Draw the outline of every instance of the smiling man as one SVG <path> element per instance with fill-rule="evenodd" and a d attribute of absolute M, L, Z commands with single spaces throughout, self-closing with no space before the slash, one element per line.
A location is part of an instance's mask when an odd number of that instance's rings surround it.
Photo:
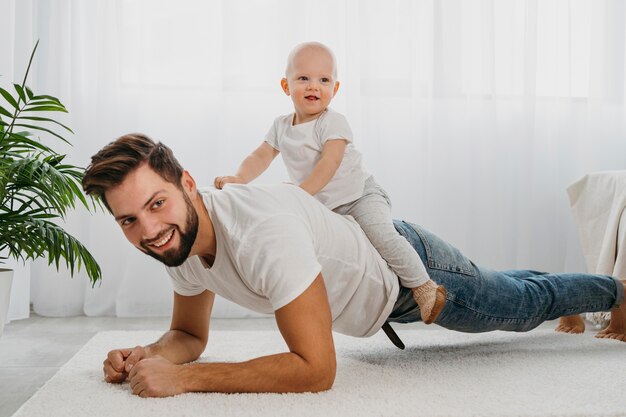
<path fill-rule="evenodd" d="M 104 380 L 115 384 L 129 379 L 134 394 L 145 397 L 174 395 L 186 392 L 296 392 L 328 390 L 334 382 L 336 367 L 332 330 L 358 337 L 368 337 L 390 322 L 415 322 L 422 318 L 410 290 L 399 285 L 397 278 L 352 218 L 335 214 L 296 185 L 228 185 L 222 190 L 198 190 L 192 176 L 179 165 L 169 148 L 137 133 L 121 137 L 95 154 L 82 182 L 85 192 L 101 197 L 132 245 L 167 265 L 174 289 L 174 304 L 170 330 L 152 345 L 112 350 L 104 361 Z M 405 222 L 394 222 L 398 232 L 408 240 L 420 256 L 433 280 L 447 288 L 447 301 L 435 323 L 449 329 L 470 332 L 483 332 L 495 330 L 528 331 L 546 320 L 588 311 L 612 311 L 612 323 L 598 337 L 625 340 L 626 311 L 623 282 L 612 277 L 586 274 L 550 274 L 531 271 L 498 272 L 477 266 L 453 247 L 421 227 Z M 257 312 L 273 313 L 289 351 L 238 363 L 193 363 L 207 347 L 210 317 L 215 293 Z"/>

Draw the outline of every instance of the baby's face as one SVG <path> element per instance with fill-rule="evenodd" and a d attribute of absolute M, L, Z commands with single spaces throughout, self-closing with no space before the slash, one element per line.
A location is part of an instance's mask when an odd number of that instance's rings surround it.
<path fill-rule="evenodd" d="M 293 65 L 289 74 L 282 84 L 286 94 L 291 96 L 295 109 L 296 116 L 294 124 L 302 123 L 316 119 L 328 106 L 335 94 L 339 85 L 333 76 L 334 65 L 333 58 L 325 51 L 315 48 L 306 48 L 297 53 L 293 61 Z"/>

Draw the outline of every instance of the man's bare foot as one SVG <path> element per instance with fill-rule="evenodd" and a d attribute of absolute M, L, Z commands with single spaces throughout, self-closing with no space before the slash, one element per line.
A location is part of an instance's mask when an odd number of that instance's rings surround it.
<path fill-rule="evenodd" d="M 595 336 L 598 338 L 606 338 L 613 339 L 621 341 L 626 342 L 626 301 L 619 306 L 611 310 L 611 316 L 610 321 L 608 327 L 601 331 Z M 626 287 L 625 289 L 625 296 L 626 294 Z"/>
<path fill-rule="evenodd" d="M 561 332 L 573 334 L 580 334 L 584 332 L 585 328 L 585 324 L 583 319 L 578 315 L 571 316 L 565 316 L 560 318 L 559 325 L 554 329 L 558 332 Z"/>

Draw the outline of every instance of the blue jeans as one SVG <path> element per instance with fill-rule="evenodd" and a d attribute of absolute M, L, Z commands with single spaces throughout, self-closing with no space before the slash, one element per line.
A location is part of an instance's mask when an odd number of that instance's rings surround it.
<path fill-rule="evenodd" d="M 556 274 L 525 270 L 505 271 L 499 272 L 475 265 L 457 249 L 421 227 L 410 223 L 394 220 L 394 226 L 411 244 L 418 253 L 432 279 L 439 284 L 444 285 L 447 291 L 446 305 L 435 322 L 444 328 L 465 332 L 486 332 L 495 330 L 518 331 L 529 331 L 545 321 L 584 312 L 607 311 L 624 302 L 624 288 L 621 281 L 610 276 L 579 273 L 564 273 Z M 394 309 L 388 319 L 389 322 L 408 323 L 421 320 L 420 311 L 413 298 L 411 290 L 401 287 Z"/>

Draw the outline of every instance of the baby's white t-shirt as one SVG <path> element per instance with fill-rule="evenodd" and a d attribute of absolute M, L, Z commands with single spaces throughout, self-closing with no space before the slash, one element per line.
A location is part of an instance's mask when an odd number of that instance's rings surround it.
<path fill-rule="evenodd" d="M 215 231 L 216 253 L 213 265 L 207 268 L 197 256 L 193 256 L 180 266 L 167 268 L 177 294 L 192 296 L 208 290 L 249 309 L 263 313 L 272 313 L 291 302 L 306 290 L 321 271 L 325 284 L 331 309 L 334 331 L 360 337 L 369 336 L 378 331 L 391 312 L 399 290 L 397 277 L 371 244 L 357 223 L 351 217 L 334 214 L 298 186 L 286 184 L 264 185 L 229 184 L 222 190 L 202 190 L 202 197 Z"/>
<path fill-rule="evenodd" d="M 277 117 L 265 138 L 265 142 L 280 152 L 291 180 L 299 186 L 310 174 L 321 157 L 324 144 L 329 140 L 346 139 L 347 144 L 342 162 L 330 182 L 319 192 L 315 196 L 321 203 L 332 209 L 360 198 L 363 193 L 365 181 L 370 175 L 363 167 L 361 153 L 354 147 L 352 133 L 346 118 L 341 114 L 331 109 L 327 109 L 321 116 L 314 120 L 293 126 L 294 113 Z"/>

